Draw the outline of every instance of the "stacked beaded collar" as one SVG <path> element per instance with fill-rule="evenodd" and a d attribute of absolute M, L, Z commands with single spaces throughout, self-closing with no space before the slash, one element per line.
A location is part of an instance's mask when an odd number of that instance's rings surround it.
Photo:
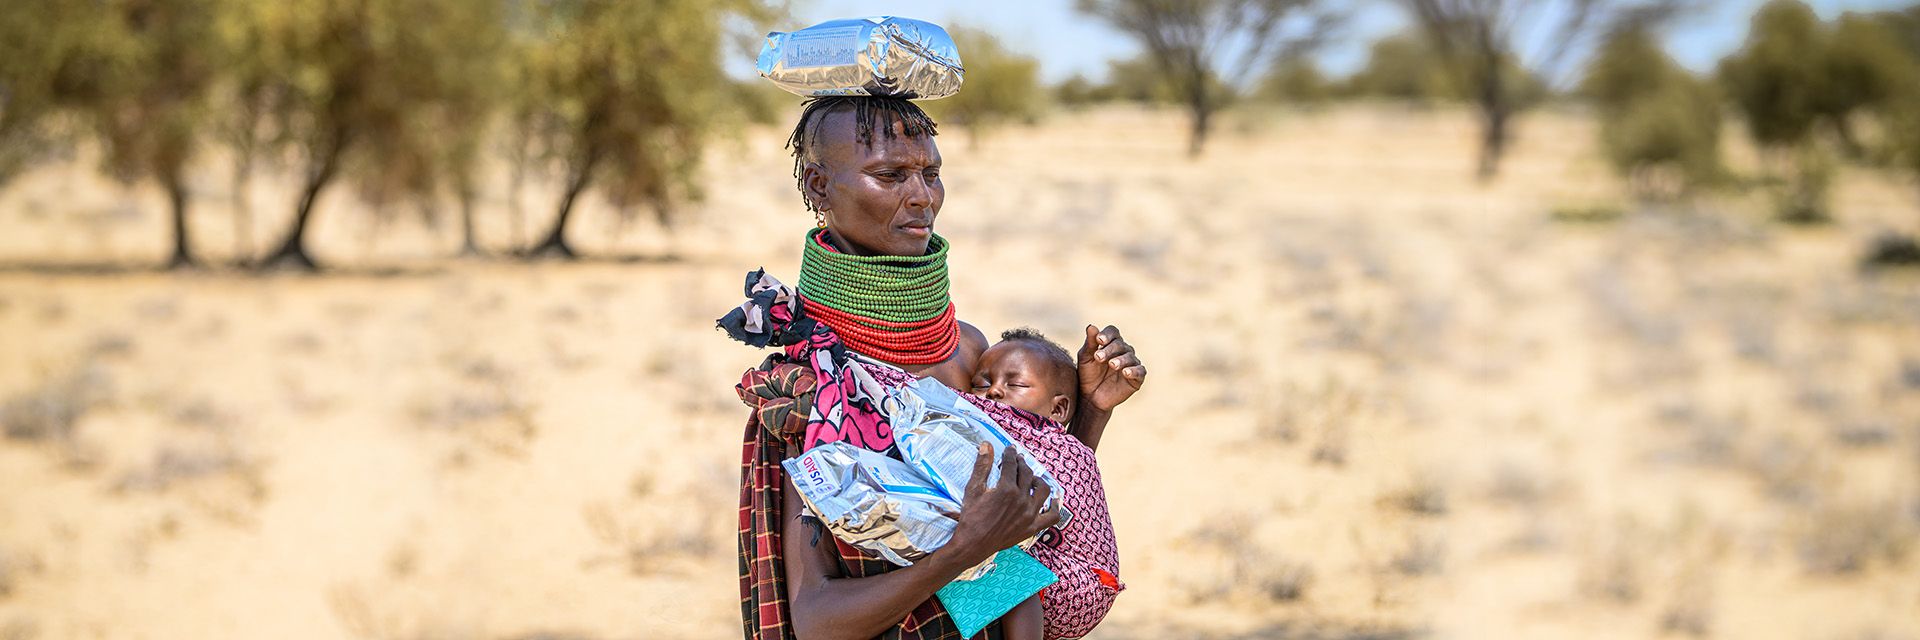
<path fill-rule="evenodd" d="M 926 256 L 858 256 L 840 252 L 827 241 L 825 228 L 808 231 L 798 283 L 798 294 L 808 316 L 827 325 L 855 352 L 895 364 L 931 364 L 945 361 L 958 346 L 958 326 L 950 296 L 947 259 L 948 242 L 937 234 L 932 235 Z"/>

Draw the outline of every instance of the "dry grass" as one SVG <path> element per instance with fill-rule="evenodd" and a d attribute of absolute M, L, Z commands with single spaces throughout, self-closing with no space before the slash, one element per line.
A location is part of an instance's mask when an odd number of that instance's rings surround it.
<path fill-rule="evenodd" d="M 1913 514 L 1903 513 L 1897 504 L 1884 503 L 1880 504 L 1852 504 L 1825 506 L 1813 512 L 1801 528 L 1795 548 L 1802 567 L 1807 571 L 1819 574 L 1848 574 L 1860 572 L 1877 563 L 1899 566 L 1915 542 L 1916 537 Z"/>
<path fill-rule="evenodd" d="M 47 377 L 42 385 L 13 396 L 0 405 L 0 425 L 4 425 L 4 436 L 13 440 L 67 444 L 73 442 L 76 424 L 90 412 L 110 402 L 113 397 L 113 378 L 104 368 L 97 366 L 84 366 L 67 373 Z"/>
<path fill-rule="evenodd" d="M 1920 281 L 1903 269 L 1860 270 L 1862 238 L 1920 224 L 1912 187 L 1852 166 L 1839 174 L 1832 227 L 1808 231 L 1772 225 L 1763 197 L 1733 193 L 1659 207 L 1628 205 L 1593 153 L 1591 124 L 1575 113 L 1530 113 L 1502 180 L 1472 182 L 1473 119 L 1463 111 L 1348 107 L 1272 117 L 1186 160 L 1178 114 L 1112 110 L 1066 115 L 978 150 L 946 145 L 948 196 L 940 233 L 952 240 L 959 313 L 990 334 L 1023 324 L 1064 339 L 1087 323 L 1119 325 L 1156 373 L 1117 415 L 1099 450 L 1129 589 L 1093 638 L 1363 639 L 1706 637 L 1865 640 L 1918 637 L 1920 506 Z M 588 253 L 650 257 L 576 264 L 445 260 L 457 230 L 401 221 L 375 228 L 346 190 L 324 199 L 311 240 L 322 259 L 343 269 L 320 277 L 114 270 L 0 271 L 0 380 L 0 584 L 0 639 L 81 637 L 494 639 L 721 638 L 739 634 L 733 533 L 743 413 L 731 385 L 766 354 L 725 341 L 711 321 L 738 301 L 741 273 L 760 265 L 791 282 L 802 228 L 778 131 L 764 130 L 712 158 L 710 202 L 689 207 L 671 235 L 645 221 L 616 235 L 607 203 L 586 201 L 574 239 Z M 154 262 L 164 258 L 164 199 L 95 179 L 84 157 L 72 167 L 29 174 L 0 191 L 0 257 L 14 262 Z M 228 258 L 223 165 L 214 158 L 194 179 L 208 188 L 193 231 L 211 262 Z M 262 177 L 260 230 L 277 227 L 293 187 Z M 512 234 L 491 191 L 477 231 L 491 249 Z M 532 228 L 557 194 L 528 191 Z"/>
<path fill-rule="evenodd" d="M 1441 574 L 1446 568 L 1447 547 L 1443 537 L 1430 533 L 1417 533 L 1409 536 L 1402 547 L 1394 554 L 1389 564 L 1395 572 L 1406 576 L 1431 576 Z"/>

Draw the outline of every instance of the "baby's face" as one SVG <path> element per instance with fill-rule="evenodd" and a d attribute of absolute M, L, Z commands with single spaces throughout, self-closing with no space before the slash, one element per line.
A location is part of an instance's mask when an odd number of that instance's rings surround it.
<path fill-rule="evenodd" d="M 1019 340 L 1008 340 L 994 345 L 984 352 L 970 384 L 972 393 L 1049 418 L 1063 424 L 1071 417 L 1073 394 L 1077 392 L 1072 382 L 1057 374 L 1038 347 Z"/>

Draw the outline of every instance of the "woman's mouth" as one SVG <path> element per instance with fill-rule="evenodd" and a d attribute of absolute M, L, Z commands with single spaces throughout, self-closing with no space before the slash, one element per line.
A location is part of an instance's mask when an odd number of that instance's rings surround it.
<path fill-rule="evenodd" d="M 909 224 L 898 227 L 905 233 L 917 237 L 929 237 L 931 233 L 931 224 Z"/>

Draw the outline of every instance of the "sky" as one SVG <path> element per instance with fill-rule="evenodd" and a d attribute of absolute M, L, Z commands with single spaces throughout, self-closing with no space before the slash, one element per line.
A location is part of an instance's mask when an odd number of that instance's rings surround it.
<path fill-rule="evenodd" d="M 1078 73 L 1096 81 L 1105 77 L 1108 60 L 1133 56 L 1140 49 L 1127 38 L 1094 18 L 1077 13 L 1070 0 L 795 0 L 791 11 L 794 24 L 775 27 L 782 32 L 833 19 L 877 15 L 902 15 L 935 22 L 947 27 L 970 26 L 993 32 L 1010 48 L 1041 58 L 1042 79 L 1052 84 Z M 1712 69 L 1720 58 L 1737 49 L 1745 37 L 1750 15 L 1765 0 L 1703 0 L 1706 8 L 1675 23 L 1666 36 L 1669 50 L 1681 64 L 1700 72 Z M 1343 35 L 1319 54 L 1321 65 L 1331 75 L 1344 75 L 1364 64 L 1369 42 L 1404 28 L 1408 22 L 1395 4 L 1384 0 L 1358 0 Z M 1828 19 L 1850 10 L 1880 10 L 1910 5 L 1915 0 L 1808 0 L 1821 16 Z M 731 60 L 728 68 L 735 76 L 752 76 L 752 59 Z M 1522 47 L 1536 47 L 1542 43 L 1525 42 Z"/>

